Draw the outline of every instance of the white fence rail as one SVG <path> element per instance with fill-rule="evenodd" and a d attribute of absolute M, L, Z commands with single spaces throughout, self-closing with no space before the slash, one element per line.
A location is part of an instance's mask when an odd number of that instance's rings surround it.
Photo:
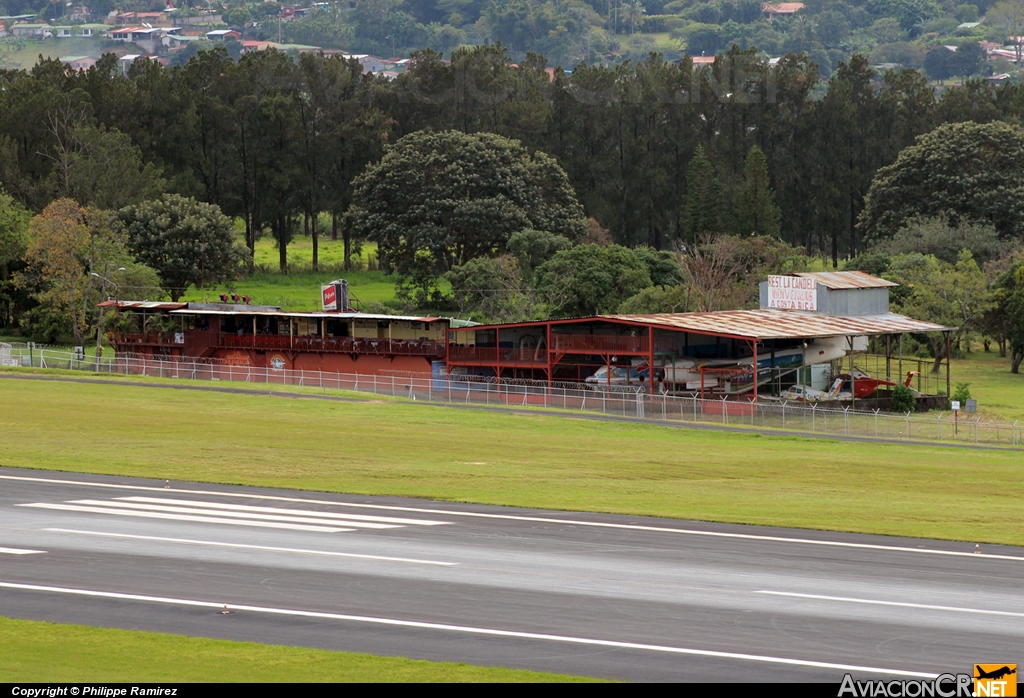
<path fill-rule="evenodd" d="M 79 370 L 103 374 L 139 375 L 169 379 L 233 381 L 264 385 L 301 386 L 346 390 L 432 402 L 552 408 L 648 420 L 730 425 L 820 434 L 1020 446 L 1024 444 L 1024 425 L 949 418 L 948 413 L 924 414 L 865 411 L 796 402 L 707 399 L 660 394 L 648 395 L 643 388 L 613 387 L 612 392 L 577 384 L 546 385 L 532 381 L 501 381 L 468 376 L 370 375 L 268 368 L 135 356 L 106 357 L 98 361 L 93 357 L 80 358 L 70 352 L 44 347 L 31 350 L 21 346 L 11 348 L 12 362 L 25 366 Z"/>

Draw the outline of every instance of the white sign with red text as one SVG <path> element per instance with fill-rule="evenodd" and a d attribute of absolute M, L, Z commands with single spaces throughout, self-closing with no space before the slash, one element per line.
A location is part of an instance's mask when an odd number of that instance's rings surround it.
<path fill-rule="evenodd" d="M 767 279 L 767 308 L 817 311 L 817 284 L 816 279 L 792 276 L 770 275 Z"/>
<path fill-rule="evenodd" d="M 322 286 L 322 298 L 323 310 L 338 310 L 337 305 L 337 292 L 335 284 Z"/>

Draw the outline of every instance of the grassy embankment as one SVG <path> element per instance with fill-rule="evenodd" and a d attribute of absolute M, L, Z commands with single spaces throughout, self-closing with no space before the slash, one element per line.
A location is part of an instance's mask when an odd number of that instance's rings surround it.
<path fill-rule="evenodd" d="M 0 640 L 5 648 L 0 655 L 0 682 L 228 682 L 535 682 L 588 681 L 592 679 L 521 670 L 375 656 L 363 654 L 190 637 L 162 633 L 90 627 L 0 618 Z"/>
<path fill-rule="evenodd" d="M 1020 452 L 976 451 L 897 444 L 849 443 L 671 429 L 656 426 L 597 422 L 534 414 L 500 414 L 368 400 L 355 403 L 284 400 L 272 397 L 4 379 L 0 384 L 0 400 L 5 406 L 4 447 L 0 465 L 367 494 L 393 495 L 568 510 L 596 511 L 1024 545 L 1024 482 Z"/>
<path fill-rule="evenodd" d="M 311 268 L 312 244 L 310 237 L 298 237 L 288 245 L 289 273 L 285 275 L 278 272 L 278 252 L 272 239 L 265 237 L 257 241 L 254 261 L 257 271 L 250 277 L 236 281 L 231 284 L 203 290 L 190 289 L 182 299 L 188 301 L 208 300 L 217 302 L 220 293 L 231 292 L 250 296 L 255 304 L 281 306 L 284 310 L 306 311 L 321 310 L 320 284 L 339 278 L 348 280 L 352 297 L 362 303 L 392 300 L 395 296 L 395 279 L 379 271 L 365 271 L 368 257 L 376 252 L 374 245 L 364 245 L 360 256 L 354 259 L 360 271 L 339 271 L 343 263 L 343 241 L 330 241 L 329 237 L 320 239 L 318 255 L 321 267 L 329 271 L 312 272 Z"/>
<path fill-rule="evenodd" d="M 238 280 L 232 284 L 199 291 L 192 288 L 182 299 L 187 301 L 218 300 L 219 293 L 232 292 L 250 296 L 255 304 L 277 305 L 286 310 L 301 311 L 320 310 L 320 285 L 342 277 L 348 281 L 352 298 L 360 304 L 394 300 L 396 278 L 379 271 L 366 271 L 368 258 L 376 255 L 376 244 L 364 243 L 360 255 L 353 258 L 358 271 L 342 271 L 343 257 L 343 241 L 330 241 L 330 237 L 320 238 L 318 255 L 321 268 L 328 271 L 313 272 L 311 268 L 312 252 L 312 238 L 299 236 L 288 245 L 289 273 L 284 275 L 278 272 L 278 251 L 272 239 L 266 237 L 257 241 L 254 262 L 258 271 L 249 278 Z M 447 290 L 446 282 L 441 281 L 442 290 Z"/>
<path fill-rule="evenodd" d="M 91 38 L 59 38 L 54 37 L 46 39 L 22 37 L 7 37 L 0 40 L 0 69 L 30 69 L 37 64 L 40 56 L 47 58 L 58 58 L 68 56 L 99 56 L 104 53 L 117 53 L 122 54 L 130 52 L 123 43 Z"/>

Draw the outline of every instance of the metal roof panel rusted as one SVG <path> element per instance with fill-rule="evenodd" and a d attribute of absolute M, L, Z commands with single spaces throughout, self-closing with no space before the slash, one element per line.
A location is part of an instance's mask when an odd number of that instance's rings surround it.
<path fill-rule="evenodd" d="M 792 275 L 804 278 L 814 279 L 819 284 L 831 290 L 862 289 L 871 288 L 881 288 L 898 286 L 899 284 L 885 280 L 862 271 L 845 271 L 841 272 L 797 272 Z"/>
<path fill-rule="evenodd" d="M 647 324 L 696 333 L 727 335 L 763 339 L 808 338 L 930 332 L 955 329 L 891 313 L 867 316 L 835 316 L 806 311 L 771 309 L 694 313 L 631 315 L 605 315 L 600 318 Z"/>

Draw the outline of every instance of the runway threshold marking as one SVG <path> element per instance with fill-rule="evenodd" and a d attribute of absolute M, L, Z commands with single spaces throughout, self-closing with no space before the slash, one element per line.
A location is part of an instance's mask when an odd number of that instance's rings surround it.
<path fill-rule="evenodd" d="M 39 554 L 45 553 L 48 551 L 37 550 L 23 549 L 0 547 L 0 554 L 22 555 Z"/>
<path fill-rule="evenodd" d="M 136 497 L 118 497 L 118 501 L 197 507 L 224 510 L 323 517 L 348 521 L 365 521 L 377 523 L 401 525 L 421 525 L 425 526 L 448 525 L 452 522 L 352 514 L 344 514 L 318 511 L 242 505 L 231 504 L 198 500 L 184 500 L 134 496 Z"/>
<path fill-rule="evenodd" d="M 1024 556 L 1019 556 L 886 545 L 751 534 L 711 531 L 631 524 L 625 524 L 506 514 L 495 514 L 386 505 L 364 504 L 317 499 L 255 494 L 130 485 L 8 475 L 0 475 L 0 479 L 114 489 L 197 495 L 205 495 L 324 505 L 489 519 L 519 521 L 625 530 L 632 530 L 737 539 L 897 552 L 964 557 L 974 559 L 993 559 L 1017 561 L 1024 561 Z"/>
<path fill-rule="evenodd" d="M 262 521 L 237 520 L 208 516 L 197 516 L 156 512 L 128 510 L 100 507 L 60 504 L 38 503 L 16 505 L 31 508 L 124 516 L 170 520 L 225 524 L 230 525 L 330 533 L 354 531 L 352 528 L 332 527 L 290 523 Z"/>
<path fill-rule="evenodd" d="M 249 512 L 212 510 L 207 508 L 134 503 L 130 502 L 85 499 L 87 500 L 70 500 L 67 504 L 103 507 L 136 511 L 153 511 L 180 514 L 192 514 L 229 519 L 238 519 L 336 526 L 343 525 L 353 528 L 382 529 L 396 528 L 396 525 L 361 521 L 342 521 L 317 517 L 315 512 L 311 512 L 307 515 L 282 515 L 269 513 L 261 514 Z"/>
<path fill-rule="evenodd" d="M 937 674 L 924 672 L 750 654 L 578 637 L 407 620 L 235 604 L 228 602 L 227 607 L 232 610 L 277 615 L 324 619 L 470 634 L 556 642 L 560 643 L 698 656 L 827 669 L 851 672 L 862 672 L 933 679 Z M 17 583 L 0 582 L 0 588 L 115 599 L 215 609 L 221 609 L 226 603 L 195 600 Z"/>
<path fill-rule="evenodd" d="M 844 597 L 766 590 L 759 590 L 754 593 L 768 595 L 830 601 L 920 609 L 952 612 L 1015 617 L 1024 617 L 1024 613 L 1016 612 L 936 605 L 855 598 L 851 597 Z"/>
<path fill-rule="evenodd" d="M 328 551 L 324 551 L 221 542 L 126 534 L 58 528 L 47 528 L 42 530 L 49 532 L 149 541 L 255 550 L 262 551 L 299 554 L 348 558 L 440 566 L 457 566 L 461 563 L 438 561 L 419 559 Z"/>

